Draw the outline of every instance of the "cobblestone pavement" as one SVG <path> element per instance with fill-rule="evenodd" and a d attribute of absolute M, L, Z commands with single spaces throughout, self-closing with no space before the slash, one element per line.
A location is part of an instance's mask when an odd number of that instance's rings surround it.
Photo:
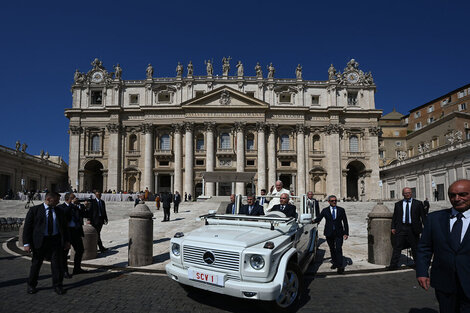
<path fill-rule="evenodd" d="M 51 287 L 50 265 L 46 263 L 42 267 L 38 286 L 39 290 L 37 294 L 31 295 L 26 294 L 26 279 L 31 261 L 25 257 L 9 255 L 2 247 L 0 251 L 0 312 L 158 312 L 270 312 L 260 302 L 240 299 L 196 290 L 189 293 L 165 276 L 119 271 L 108 271 L 96 269 L 63 281 L 67 293 L 62 296 L 55 295 Z M 406 270 L 384 274 L 370 274 L 318 277 L 307 275 L 305 295 L 302 300 L 299 312 L 401 312 L 426 313 L 437 312 L 437 304 L 433 291 L 425 292 L 419 288 L 414 277 L 414 271 Z M 0 242 L 3 246 L 8 238 L 17 236 L 17 232 L 0 232 Z"/>

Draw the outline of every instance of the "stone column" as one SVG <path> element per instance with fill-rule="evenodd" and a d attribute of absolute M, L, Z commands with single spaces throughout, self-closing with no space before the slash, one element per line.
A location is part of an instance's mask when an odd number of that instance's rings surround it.
<path fill-rule="evenodd" d="M 108 180 L 107 189 L 115 190 L 117 191 L 121 190 L 120 180 L 121 170 L 121 165 L 120 153 L 121 149 L 120 142 L 120 133 L 121 125 L 117 123 L 111 123 L 106 126 L 109 133 L 108 151 Z"/>
<path fill-rule="evenodd" d="M 235 122 L 236 138 L 236 168 L 237 172 L 245 172 L 245 157 L 244 130 L 246 125 L 245 123 Z M 235 193 L 245 195 L 245 182 L 236 182 L 236 188 Z"/>
<path fill-rule="evenodd" d="M 296 194 L 300 196 L 301 195 L 306 193 L 305 182 L 305 142 L 304 135 L 305 129 L 304 125 L 296 125 L 297 137 L 297 185 Z"/>
<path fill-rule="evenodd" d="M 182 175 L 182 124 L 175 124 L 171 126 L 173 126 L 174 136 L 174 148 L 173 146 L 174 152 L 174 191 L 178 191 L 180 194 L 184 194 L 183 190 Z"/>
<path fill-rule="evenodd" d="M 158 193 L 159 193 L 159 186 L 158 182 L 159 178 L 159 174 L 157 172 L 155 175 L 155 192 Z M 142 188 L 143 189 L 146 187 Z"/>
<path fill-rule="evenodd" d="M 153 142 L 154 140 L 153 125 L 149 124 L 142 124 L 142 132 L 145 137 L 145 142 L 144 165 L 144 176 L 143 178 L 144 190 L 147 186 L 152 193 L 156 190 L 153 187 L 153 165 L 154 155 Z"/>
<path fill-rule="evenodd" d="M 213 172 L 214 170 L 215 158 L 215 154 L 214 135 L 215 123 L 211 122 L 207 122 L 209 123 L 205 123 L 206 131 L 206 172 Z M 205 184 L 206 192 L 203 191 L 204 194 L 208 196 L 215 196 L 215 182 L 206 182 Z"/>
<path fill-rule="evenodd" d="M 327 175 L 326 190 L 329 195 L 336 195 L 339 199 L 347 194 L 341 195 L 341 187 L 339 183 L 342 177 L 341 175 L 340 140 L 340 132 L 342 132 L 342 127 L 338 124 L 330 124 L 324 128 L 327 135 L 326 138 L 325 152 L 328 156 L 327 161 Z"/>
<path fill-rule="evenodd" d="M 257 164 L 258 178 L 257 191 L 256 191 L 258 195 L 261 194 L 261 189 L 270 189 L 266 185 L 266 152 L 265 129 L 265 123 L 257 123 L 256 126 L 258 135 Z"/>
<path fill-rule="evenodd" d="M 82 133 L 82 129 L 80 126 L 76 126 L 70 125 L 69 130 L 70 139 L 69 152 L 69 172 L 70 184 L 73 190 L 75 188 L 80 191 L 83 187 L 79 181 L 80 156 L 81 145 L 80 147 L 80 134 Z M 78 181 L 78 186 L 77 184 Z"/>
<path fill-rule="evenodd" d="M 310 169 L 309 157 L 310 145 L 310 130 L 307 128 L 305 128 L 304 138 L 305 146 L 305 184 L 306 192 L 311 191 L 310 181 L 310 177 L 309 173 Z"/>
<path fill-rule="evenodd" d="M 174 174 L 170 174 L 170 182 L 171 180 L 170 185 L 170 189 L 172 194 L 174 194 Z"/>
<path fill-rule="evenodd" d="M 267 190 L 269 193 L 269 190 L 270 186 L 274 185 L 276 180 L 277 180 L 276 171 L 276 145 L 275 140 L 276 125 L 269 125 L 268 149 L 268 179 L 267 186 L 268 186 Z"/>
<path fill-rule="evenodd" d="M 194 183 L 193 174 L 193 161 L 194 157 L 193 144 L 193 134 L 194 124 L 189 122 L 184 124 L 185 128 L 185 180 L 183 193 L 186 192 L 194 197 L 193 187 Z"/>
<path fill-rule="evenodd" d="M 380 193 L 380 188 L 378 184 L 380 179 L 379 174 L 379 155 L 375 152 L 378 151 L 378 137 L 382 130 L 378 127 L 370 127 L 369 130 L 369 144 L 368 151 L 371 151 L 370 156 L 369 162 L 369 166 L 371 170 L 369 182 L 369 186 L 366 186 L 366 191 L 367 199 L 369 200 L 379 198 L 376 196 Z M 421 192 L 418 189 L 417 192 Z"/>

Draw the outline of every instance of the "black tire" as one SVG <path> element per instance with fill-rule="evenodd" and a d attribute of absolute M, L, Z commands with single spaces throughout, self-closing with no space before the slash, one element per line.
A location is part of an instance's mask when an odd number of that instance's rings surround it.
<path fill-rule="evenodd" d="M 294 312 L 298 309 L 301 293 L 303 289 L 303 276 L 301 270 L 297 264 L 293 262 L 289 262 L 287 266 L 282 289 L 280 294 L 278 298 L 270 303 L 272 307 L 274 312 Z"/>

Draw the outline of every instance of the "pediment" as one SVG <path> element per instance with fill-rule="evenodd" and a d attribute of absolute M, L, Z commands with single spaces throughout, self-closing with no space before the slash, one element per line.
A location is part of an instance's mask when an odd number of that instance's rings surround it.
<path fill-rule="evenodd" d="M 191 99 L 183 103 L 182 102 L 182 107 L 193 108 L 199 107 L 210 108 L 258 108 L 263 109 L 268 108 L 269 104 L 265 102 L 247 95 L 246 94 L 226 86 L 222 86 L 199 97 Z"/>

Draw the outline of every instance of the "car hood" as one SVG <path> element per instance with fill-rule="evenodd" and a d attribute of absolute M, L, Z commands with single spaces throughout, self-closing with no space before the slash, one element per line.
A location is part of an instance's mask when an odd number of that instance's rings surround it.
<path fill-rule="evenodd" d="M 185 235 L 185 241 L 192 241 L 200 243 L 218 244 L 222 245 L 235 246 L 246 248 L 269 240 L 285 234 L 283 231 L 277 229 L 273 230 L 261 228 L 253 227 L 218 225 L 208 225 L 195 230 Z"/>

